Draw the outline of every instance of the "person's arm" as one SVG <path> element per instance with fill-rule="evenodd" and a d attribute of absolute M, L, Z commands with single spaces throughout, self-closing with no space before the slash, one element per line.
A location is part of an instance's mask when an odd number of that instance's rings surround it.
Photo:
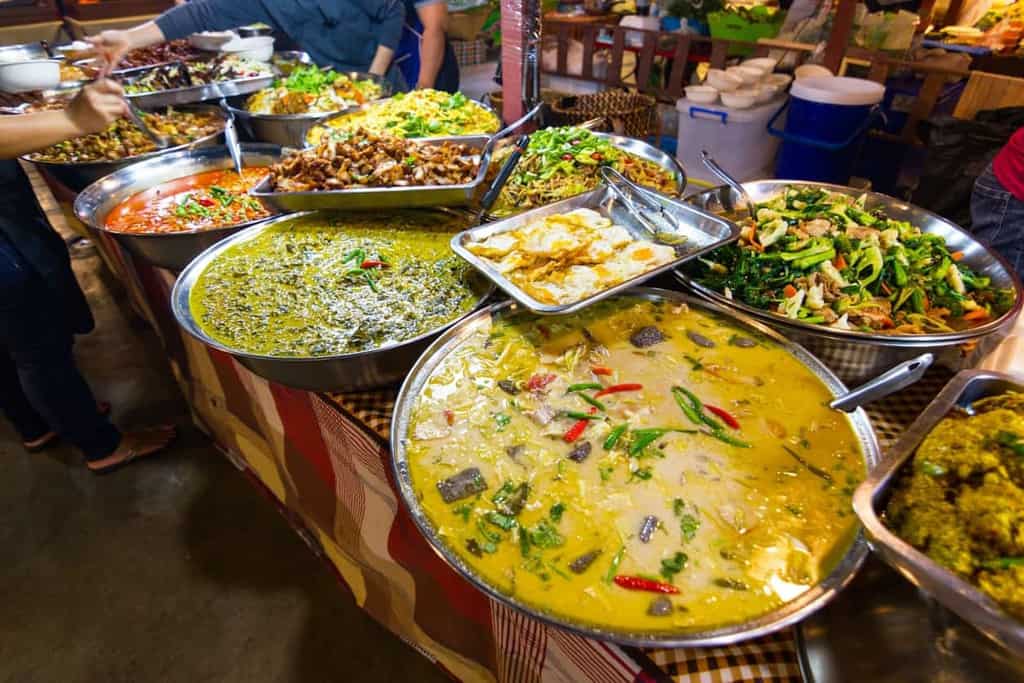
<path fill-rule="evenodd" d="M 381 76 L 385 75 L 390 65 L 394 55 L 394 49 L 382 45 L 378 45 L 372 62 L 368 69 L 369 73 Z"/>
<path fill-rule="evenodd" d="M 183 38 L 196 32 L 227 30 L 241 25 L 258 22 L 276 25 L 262 0 L 243 2 L 236 0 L 197 0 L 167 10 L 155 19 L 128 30 L 109 30 L 87 39 L 112 68 L 130 50 L 161 42 Z"/>
<path fill-rule="evenodd" d="M 423 26 L 422 38 L 420 49 L 420 68 L 416 88 L 433 88 L 445 56 L 446 32 L 448 20 L 448 8 L 445 0 L 437 0 L 429 4 L 417 6 L 417 14 Z"/>
<path fill-rule="evenodd" d="M 8 116 L 0 116 L 0 159 L 12 159 L 24 154 L 42 149 L 60 141 L 104 130 L 112 122 L 127 113 L 127 105 L 120 85 L 111 80 L 101 79 L 83 88 L 65 110 Z"/>

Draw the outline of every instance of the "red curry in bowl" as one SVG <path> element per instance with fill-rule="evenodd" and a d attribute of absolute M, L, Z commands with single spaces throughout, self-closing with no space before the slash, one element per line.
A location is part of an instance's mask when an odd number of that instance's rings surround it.
<path fill-rule="evenodd" d="M 235 226 L 269 217 L 276 212 L 248 194 L 248 190 L 258 184 L 270 171 L 267 167 L 244 168 L 241 178 L 233 169 L 214 170 L 172 180 L 136 194 L 114 208 L 105 220 L 105 226 L 109 231 L 139 234 L 161 234 L 200 231 Z"/>

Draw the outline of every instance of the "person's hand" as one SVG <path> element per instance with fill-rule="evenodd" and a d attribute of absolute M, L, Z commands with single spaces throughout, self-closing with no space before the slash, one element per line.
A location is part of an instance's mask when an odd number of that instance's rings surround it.
<path fill-rule="evenodd" d="M 129 105 L 124 98 L 124 91 L 118 83 L 112 80 L 104 78 L 87 85 L 78 93 L 70 103 L 65 112 L 74 126 L 82 135 L 99 132 L 105 129 L 115 120 L 127 114 Z"/>
<path fill-rule="evenodd" d="M 105 65 L 102 70 L 102 75 L 108 75 L 116 66 L 127 52 L 132 48 L 127 32 L 118 30 L 106 30 L 95 36 L 88 37 L 84 39 L 93 46 L 93 52 L 104 61 Z"/>

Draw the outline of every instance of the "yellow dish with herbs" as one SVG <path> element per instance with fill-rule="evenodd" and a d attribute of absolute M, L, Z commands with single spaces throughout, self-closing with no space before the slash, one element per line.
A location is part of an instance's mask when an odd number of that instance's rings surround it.
<path fill-rule="evenodd" d="M 638 633 L 716 629 L 756 619 L 801 596 L 827 576 L 851 547 L 858 527 L 850 503 L 852 492 L 865 474 L 864 451 L 849 417 L 827 406 L 833 394 L 814 373 L 778 343 L 714 315 L 676 302 L 626 296 L 599 303 L 574 316 L 539 317 L 523 312 L 490 317 L 449 347 L 433 367 L 413 402 L 403 448 L 412 488 L 437 537 L 480 581 L 520 603 L 565 622 L 608 631 Z"/>

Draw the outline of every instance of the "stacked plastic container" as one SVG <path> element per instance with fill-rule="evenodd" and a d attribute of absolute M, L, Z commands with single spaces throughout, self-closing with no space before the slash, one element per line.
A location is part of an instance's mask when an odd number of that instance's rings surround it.
<path fill-rule="evenodd" d="M 710 69 L 703 84 L 686 87 L 686 97 L 677 101 L 678 121 L 677 157 L 692 178 L 718 183 L 717 179 L 707 171 L 700 159 L 701 150 L 706 150 L 726 169 L 741 181 L 772 177 L 779 140 L 767 134 L 767 124 L 784 104 L 791 75 L 774 73 L 776 61 L 770 58 L 755 58 L 724 70 Z"/>

